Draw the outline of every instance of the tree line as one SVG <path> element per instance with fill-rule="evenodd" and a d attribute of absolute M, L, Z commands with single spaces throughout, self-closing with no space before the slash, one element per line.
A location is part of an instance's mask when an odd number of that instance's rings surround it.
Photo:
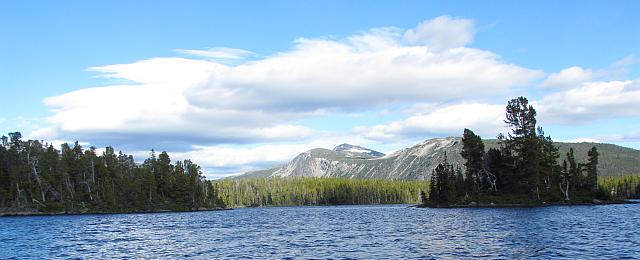
<path fill-rule="evenodd" d="M 620 199 L 624 199 L 631 198 L 640 199 L 640 175 L 626 175 L 628 176 L 608 177 L 600 177 L 599 182 L 600 188 L 608 194 L 614 198 Z"/>
<path fill-rule="evenodd" d="M 507 135 L 499 134 L 498 138 L 500 146 L 486 151 L 481 138 L 469 129 L 465 129 L 463 135 L 463 147 L 461 155 L 465 161 L 465 170 L 457 168 L 445 161 L 434 169 L 430 182 L 430 192 L 422 203 L 436 206 L 443 205 L 478 203 L 531 203 L 554 202 L 590 202 L 594 199 L 609 199 L 609 194 L 599 188 L 597 168 L 599 153 L 594 146 L 588 153 L 587 162 L 577 162 L 572 148 L 564 157 L 562 165 L 558 163 L 560 155 L 550 136 L 546 136 L 542 128 L 537 126 L 536 111 L 528 102 L 527 98 L 521 97 L 509 101 L 506 107 L 506 118 L 504 122 L 512 128 Z"/>
<path fill-rule="evenodd" d="M 395 204 L 420 203 L 420 191 L 427 190 L 427 184 L 423 181 L 396 181 L 373 179 L 308 178 L 266 178 L 244 179 L 226 179 L 213 182 L 224 204 L 231 207 L 246 206 L 291 206 L 314 205 Z"/>
<path fill-rule="evenodd" d="M 23 141 L 19 131 L 2 137 L 0 145 L 0 212 L 45 212 L 58 213 L 111 212 L 136 212 L 170 210 L 191 210 L 232 207 L 363 204 L 419 203 L 421 191 L 428 190 L 427 183 L 420 181 L 392 181 L 372 179 L 302 178 L 279 178 L 235 180 L 227 179 L 212 181 L 206 180 L 199 166 L 189 160 L 172 162 L 166 151 L 158 154 L 152 150 L 148 158 L 139 164 L 135 162 L 133 156 L 118 152 L 108 145 L 100 155 L 96 147 L 83 148 L 78 142 L 61 144 L 60 149 L 36 140 Z"/>
<path fill-rule="evenodd" d="M 98 156 L 96 147 L 85 149 L 77 142 L 71 145 L 66 143 L 61 145 L 60 150 L 36 140 L 23 141 L 19 131 L 2 137 L 0 148 L 0 208 L 10 211 L 34 210 L 44 212 L 116 212 L 174 210 L 188 210 L 220 207 L 221 203 L 213 186 L 206 181 L 199 166 L 189 160 L 172 162 L 166 151 L 157 155 L 152 149 L 149 157 L 140 164 L 136 163 L 132 156 L 118 152 L 109 146 Z"/>

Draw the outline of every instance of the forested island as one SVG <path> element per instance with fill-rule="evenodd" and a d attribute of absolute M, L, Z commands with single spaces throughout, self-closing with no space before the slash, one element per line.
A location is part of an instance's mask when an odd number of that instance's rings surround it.
<path fill-rule="evenodd" d="M 500 148 L 492 148 L 486 151 L 481 138 L 469 129 L 465 129 L 462 138 L 463 146 L 461 154 L 465 160 L 464 170 L 459 166 L 455 167 L 446 161 L 435 168 L 431 176 L 429 193 L 422 193 L 423 206 L 440 207 L 473 206 L 542 205 L 551 203 L 558 204 L 603 203 L 615 200 L 615 191 L 603 189 L 599 185 L 597 168 L 599 154 L 595 146 L 589 150 L 587 162 L 577 162 L 572 149 L 565 155 L 561 166 L 559 162 L 560 155 L 550 136 L 546 136 L 542 128 L 537 126 L 536 111 L 528 102 L 527 98 L 519 97 L 508 102 L 506 109 L 506 118 L 504 122 L 512 128 L 508 135 L 498 134 Z"/>

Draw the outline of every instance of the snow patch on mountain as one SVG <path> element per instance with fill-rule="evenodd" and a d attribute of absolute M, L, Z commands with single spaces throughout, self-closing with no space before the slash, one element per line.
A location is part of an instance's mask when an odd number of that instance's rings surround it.
<path fill-rule="evenodd" d="M 348 156 L 359 155 L 357 154 L 373 157 L 381 157 L 385 156 L 385 154 L 371 149 L 360 146 L 345 143 L 340 145 L 339 145 L 334 148 L 333 151 L 338 152 L 344 153 Z"/>

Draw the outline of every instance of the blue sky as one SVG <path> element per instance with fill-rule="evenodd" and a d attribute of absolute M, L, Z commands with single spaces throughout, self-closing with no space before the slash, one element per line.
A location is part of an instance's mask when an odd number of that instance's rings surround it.
<path fill-rule="evenodd" d="M 541 124 L 555 139 L 569 141 L 593 140 L 640 148 L 640 110 L 631 105 L 639 103 L 640 65 L 639 3 L 635 1 L 540 1 L 536 2 L 422 1 L 232 1 L 226 3 L 207 1 L 76 1 L 52 2 L 6 1 L 0 3 L 0 76 L 3 80 L 0 125 L 2 133 L 19 130 L 29 137 L 55 141 L 79 141 L 98 146 L 111 145 L 142 157 L 150 148 L 172 151 L 174 158 L 193 157 L 215 177 L 281 162 L 307 148 L 353 142 L 388 152 L 433 137 L 457 135 L 461 127 L 475 127 L 483 136 L 492 137 L 502 129 L 491 115 L 511 97 L 526 94 L 539 108 Z M 396 67 L 378 66 L 404 57 L 412 57 Z M 225 159 L 224 154 L 244 159 Z M 444 114 L 456 120 L 442 120 Z M 137 98 L 122 99 L 129 94 Z"/>

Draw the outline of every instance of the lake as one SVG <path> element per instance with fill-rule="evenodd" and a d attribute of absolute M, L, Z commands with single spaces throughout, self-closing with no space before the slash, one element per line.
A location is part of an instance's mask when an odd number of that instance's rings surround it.
<path fill-rule="evenodd" d="M 583 259 L 588 258 L 640 258 L 640 204 L 621 204 L 592 206 L 557 206 L 538 208 L 494 208 L 426 209 L 410 208 L 405 205 L 247 208 L 225 211 L 178 213 L 87 215 L 11 217 L 0 218 L 0 258 L 188 258 L 354 258 L 358 259 L 387 258 L 397 259 L 402 258 L 538 258 L 542 259 L 565 258 Z"/>

